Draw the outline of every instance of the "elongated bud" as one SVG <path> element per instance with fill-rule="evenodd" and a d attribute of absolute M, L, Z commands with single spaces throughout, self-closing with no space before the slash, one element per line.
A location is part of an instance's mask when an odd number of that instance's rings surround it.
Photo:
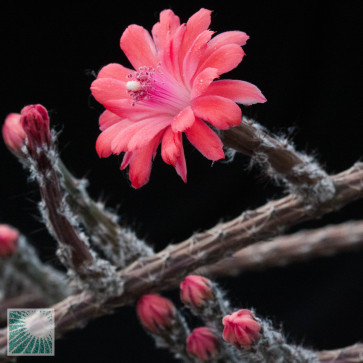
<path fill-rule="evenodd" d="M 206 301 L 214 298 L 211 286 L 212 284 L 210 280 L 201 276 L 195 275 L 188 275 L 185 279 L 180 285 L 180 297 L 183 302 L 188 306 L 196 308 L 200 308 L 205 305 Z"/>
<path fill-rule="evenodd" d="M 42 105 L 38 104 L 36 105 L 30 105 L 23 108 L 21 112 L 21 124 L 25 132 L 28 142 L 28 148 L 30 152 L 36 151 L 36 148 L 39 147 L 49 146 L 51 142 L 51 135 L 49 125 L 49 117 L 47 111 Z"/>
<path fill-rule="evenodd" d="M 22 156 L 22 152 L 21 150 L 25 143 L 26 135 L 20 121 L 21 115 L 16 113 L 10 113 L 6 118 L 4 124 L 2 128 L 2 133 L 3 139 L 8 149 L 12 152 L 17 156 Z"/>
<path fill-rule="evenodd" d="M 168 299 L 156 294 L 143 295 L 138 301 L 136 307 L 137 313 L 142 324 L 146 329 L 153 333 L 158 334 L 171 327 L 176 317 L 176 310 L 172 302 Z"/>
<path fill-rule="evenodd" d="M 224 317 L 223 322 L 224 327 L 223 336 L 224 340 L 230 343 L 238 348 L 248 349 L 258 341 L 261 337 L 261 326 L 255 319 L 253 314 L 250 310 L 242 309 Z"/>
<path fill-rule="evenodd" d="M 6 257 L 11 255 L 16 251 L 18 243 L 19 236 L 19 232 L 15 229 L 9 226 L 4 224 L 0 224 L 0 257 Z"/>
<path fill-rule="evenodd" d="M 219 352 L 220 344 L 217 337 L 213 333 L 208 327 L 201 327 L 193 330 L 193 332 L 188 336 L 187 341 L 187 350 L 189 354 L 197 358 L 202 361 L 207 361 L 217 356 Z"/>

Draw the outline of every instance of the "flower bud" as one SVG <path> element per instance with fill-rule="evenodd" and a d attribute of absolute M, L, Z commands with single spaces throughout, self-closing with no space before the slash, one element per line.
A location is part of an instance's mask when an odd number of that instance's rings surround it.
<path fill-rule="evenodd" d="M 138 301 L 136 305 L 137 313 L 142 324 L 146 329 L 153 333 L 160 333 L 166 329 L 170 328 L 172 324 L 175 320 L 176 314 L 176 310 L 172 302 L 168 299 L 156 294 L 143 295 Z"/>
<path fill-rule="evenodd" d="M 214 298 L 211 286 L 211 281 L 201 276 L 195 275 L 188 275 L 185 279 L 180 285 L 181 292 L 180 293 L 180 297 L 184 304 L 188 305 L 192 307 L 199 308 L 205 305 L 206 301 Z"/>
<path fill-rule="evenodd" d="M 26 135 L 20 121 L 20 114 L 14 113 L 10 113 L 6 118 L 4 124 L 2 128 L 2 134 L 4 142 L 11 152 L 18 156 L 21 156 L 22 152 L 21 150 L 25 143 Z"/>
<path fill-rule="evenodd" d="M 16 250 L 19 237 L 19 232 L 15 229 L 9 226 L 4 224 L 0 224 L 0 257 L 6 257 L 12 255 Z"/>
<path fill-rule="evenodd" d="M 245 309 L 242 309 L 224 317 L 223 322 L 224 327 L 223 336 L 224 340 L 239 348 L 249 349 L 254 344 L 261 338 L 261 333 L 260 335 L 261 328 L 260 324 L 255 320 L 253 313 L 249 310 Z"/>
<path fill-rule="evenodd" d="M 30 105 L 23 108 L 21 112 L 21 124 L 26 134 L 28 141 L 28 147 L 30 151 L 35 151 L 37 146 L 41 146 L 50 145 L 51 141 L 51 137 L 49 125 L 49 117 L 46 109 L 42 105 L 36 104 L 38 105 Z"/>
<path fill-rule="evenodd" d="M 215 357 L 219 352 L 220 345 L 218 339 L 209 328 L 205 327 L 201 327 L 193 330 L 193 332 L 188 336 L 187 341 L 187 350 L 189 354 L 196 357 L 202 361 L 207 361 Z"/>

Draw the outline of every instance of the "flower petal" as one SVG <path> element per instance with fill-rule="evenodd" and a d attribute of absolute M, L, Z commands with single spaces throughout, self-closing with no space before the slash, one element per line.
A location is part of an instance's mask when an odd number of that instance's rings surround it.
<path fill-rule="evenodd" d="M 100 116 L 99 120 L 99 124 L 100 130 L 104 131 L 104 130 L 108 128 L 114 124 L 121 121 L 122 119 L 122 118 L 115 114 L 107 110 L 105 110 Z"/>
<path fill-rule="evenodd" d="M 248 82 L 236 80 L 220 80 L 212 83 L 206 90 L 205 95 L 216 95 L 231 99 L 235 102 L 240 103 L 246 105 L 251 105 L 257 103 L 261 103 L 266 102 L 266 99 L 258 88 L 254 85 Z"/>
<path fill-rule="evenodd" d="M 219 138 L 202 120 L 196 119 L 192 127 L 186 130 L 185 133 L 189 141 L 207 158 L 211 160 L 218 160 L 224 158 L 223 144 Z"/>
<path fill-rule="evenodd" d="M 96 144 L 96 150 L 100 158 L 101 157 L 107 157 L 111 155 L 112 151 L 111 146 L 112 142 L 119 132 L 131 124 L 128 120 L 124 120 L 121 122 L 119 122 L 111 126 L 101 133 L 97 139 Z"/>
<path fill-rule="evenodd" d="M 211 38 L 214 32 L 206 30 L 199 34 L 186 54 L 183 63 L 183 67 L 184 81 L 190 84 L 190 81 L 194 75 L 199 65 L 202 55 L 207 47 L 207 43 Z"/>
<path fill-rule="evenodd" d="M 152 159 L 154 158 L 156 150 L 160 141 L 161 133 L 159 133 L 146 146 L 133 152 L 132 158 L 131 158 L 129 166 L 129 176 L 131 183 L 134 188 L 139 188 L 146 184 L 149 180 L 152 164 Z"/>
<path fill-rule="evenodd" d="M 125 67 L 119 64 L 115 63 L 111 63 L 103 67 L 98 74 L 97 78 L 112 78 L 125 82 L 127 79 L 128 75 L 136 73 L 135 72 L 135 71 L 131 69 Z"/>
<path fill-rule="evenodd" d="M 208 47 L 212 50 L 224 45 L 229 44 L 236 44 L 240 46 L 244 46 L 249 38 L 249 37 L 245 32 L 239 31 L 229 31 L 218 34 L 208 43 Z"/>
<path fill-rule="evenodd" d="M 126 88 L 126 82 L 111 78 L 99 78 L 92 82 L 91 91 L 96 100 L 102 104 L 110 100 L 113 100 L 125 98 L 131 99 L 129 95 Z"/>
<path fill-rule="evenodd" d="M 185 108 L 177 115 L 176 115 L 172 121 L 171 126 L 174 132 L 183 132 L 193 124 L 195 119 L 194 113 L 191 107 L 189 106 Z"/>
<path fill-rule="evenodd" d="M 207 9 L 202 8 L 197 12 L 190 17 L 186 25 L 186 30 L 181 49 L 181 54 L 182 58 L 183 58 L 191 46 L 198 35 L 203 31 L 208 29 L 211 21 L 211 11 Z"/>
<path fill-rule="evenodd" d="M 147 30 L 140 26 L 133 24 L 126 28 L 121 38 L 120 43 L 121 48 L 133 66 L 136 70 L 140 67 L 145 66 L 151 66 L 156 68 L 158 62 L 156 49 L 152 38 Z"/>
<path fill-rule="evenodd" d="M 216 78 L 218 78 L 218 74 L 217 69 L 213 68 L 206 68 L 196 76 L 193 82 L 193 84 L 191 94 L 191 99 L 193 99 L 203 94 L 205 91 L 213 81 Z"/>
<path fill-rule="evenodd" d="M 181 45 L 184 35 L 185 31 L 185 27 L 179 27 L 176 32 L 174 36 L 167 40 L 161 54 L 162 63 L 166 70 L 171 74 L 179 81 L 181 81 L 181 74 L 180 69 L 181 65 L 180 54 L 180 49 Z"/>
<path fill-rule="evenodd" d="M 162 118 L 148 118 L 138 122 L 133 122 L 129 124 L 127 128 L 123 129 L 116 135 L 112 141 L 111 145 L 111 149 L 113 153 L 118 154 L 124 151 L 133 151 L 140 148 L 144 147 L 155 135 L 166 127 L 167 127 L 170 122 L 170 118 Z"/>
<path fill-rule="evenodd" d="M 144 126 L 139 128 L 132 137 L 128 143 L 127 147 L 129 151 L 133 151 L 142 147 L 149 143 L 152 138 L 158 133 L 170 125 L 170 117 L 161 117 L 152 119 L 144 120 L 145 122 Z M 142 122 L 137 122 L 140 123 Z"/>
<path fill-rule="evenodd" d="M 241 47 L 236 44 L 227 44 L 217 49 L 210 54 L 200 66 L 198 70 L 202 70 L 207 67 L 216 68 L 219 75 L 230 71 L 236 67 L 242 60 L 245 54 Z"/>
<path fill-rule="evenodd" d="M 180 155 L 177 159 L 176 162 L 175 169 L 177 173 L 182 179 L 186 184 L 187 180 L 187 172 L 186 163 L 183 145 L 181 141 L 180 151 Z"/>
<path fill-rule="evenodd" d="M 136 102 L 135 105 L 131 99 L 120 99 L 118 100 L 112 100 L 108 101 L 103 104 L 106 109 L 115 114 L 123 118 L 127 118 L 133 121 L 137 121 L 146 118 L 154 116 L 160 115 L 160 110 L 154 107 L 149 107 Z"/>
<path fill-rule="evenodd" d="M 129 164 L 131 160 L 133 153 L 134 152 L 125 152 L 120 168 L 122 170 L 124 170 Z"/>
<path fill-rule="evenodd" d="M 164 46 L 167 39 L 173 36 L 177 29 L 180 25 L 179 17 L 175 15 L 173 11 L 169 9 L 163 10 L 160 14 L 160 21 L 154 25 L 152 29 L 152 33 L 155 44 L 158 51 L 162 50 Z"/>
<path fill-rule="evenodd" d="M 194 110 L 195 115 L 206 121 L 207 121 L 217 128 L 220 129 L 227 129 L 230 127 L 239 125 L 241 122 L 241 110 L 236 103 L 229 99 L 223 97 L 211 95 L 202 96 L 195 99 L 191 101 L 193 112 Z"/>
<path fill-rule="evenodd" d="M 171 127 L 166 129 L 166 130 L 162 138 L 161 155 L 165 163 L 170 164 L 176 166 L 177 159 L 179 158 L 181 153 L 182 139 L 182 134 L 179 132 L 174 132 Z"/>

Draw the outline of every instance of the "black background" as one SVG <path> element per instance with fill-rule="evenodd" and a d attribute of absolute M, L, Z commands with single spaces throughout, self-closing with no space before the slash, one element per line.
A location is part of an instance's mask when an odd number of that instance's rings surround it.
<path fill-rule="evenodd" d="M 91 96 L 89 87 L 99 68 L 113 61 L 129 66 L 119 47 L 119 39 L 124 29 L 131 23 L 137 23 L 150 30 L 161 10 L 171 7 L 183 22 L 201 7 L 213 9 L 211 29 L 219 33 L 228 30 L 243 30 L 251 37 L 244 49 L 247 55 L 239 67 L 223 77 L 245 80 L 257 84 L 268 100 L 266 104 L 243 108 L 243 112 L 276 133 L 288 133 L 294 140 L 298 149 L 313 153 L 331 174 L 348 168 L 362 156 L 362 115 L 361 38 L 362 7 L 358 1 L 330 1 L 327 6 L 315 1 L 252 1 L 235 4 L 224 0 L 216 4 L 207 1 L 179 2 L 107 1 L 28 3 L 2 1 L 1 6 L 1 120 L 10 112 L 18 112 L 27 104 L 40 103 L 48 108 L 55 128 L 62 131 L 59 144 L 64 162 L 77 177 L 86 176 L 90 181 L 90 195 L 106 201 L 109 206 L 117 209 L 123 223 L 130 226 L 158 250 L 170 243 L 175 243 L 222 220 L 233 218 L 243 211 L 260 206 L 267 200 L 281 196 L 283 191 L 276 187 L 257 170 L 246 171 L 250 159 L 239 154 L 231 164 L 209 162 L 191 147 L 186 147 L 188 183 L 184 184 L 171 167 L 164 164 L 159 155 L 154 163 L 150 182 L 140 190 L 131 189 L 126 173 L 119 171 L 119 158 L 99 159 L 95 151 L 95 141 L 99 133 L 97 121 L 102 108 Z M 245 273 L 235 278 L 218 279 L 222 287 L 230 291 L 229 295 L 235 307 L 254 307 L 260 315 L 282 324 L 290 339 L 318 349 L 331 349 L 352 344 L 363 338 L 362 289 L 362 251 L 356 251 L 281 268 Z M 152 340 L 142 331 L 132 307 L 118 309 L 115 314 L 90 322 L 85 329 L 72 332 L 56 343 L 56 357 L 39 359 L 51 361 L 167 362 L 171 360 L 168 354 L 154 348 Z M 39 221 L 37 209 L 38 194 L 35 185 L 27 184 L 27 174 L 0 142 L 1 191 L 0 221 L 15 225 L 32 240 L 46 261 L 58 265 L 54 255 L 55 243 Z M 336 213 L 292 229 L 309 228 L 361 218 L 362 202 L 355 202 Z M 178 292 L 169 292 L 170 296 L 179 307 Z M 33 358 L 22 358 L 25 363 Z"/>

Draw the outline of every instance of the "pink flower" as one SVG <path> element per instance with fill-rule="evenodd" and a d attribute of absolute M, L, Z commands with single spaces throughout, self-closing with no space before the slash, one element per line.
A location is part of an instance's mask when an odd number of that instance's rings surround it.
<path fill-rule="evenodd" d="M 12 255 L 16 250 L 19 237 L 19 232 L 15 229 L 7 225 L 1 223 L 0 228 L 0 257 L 4 257 Z"/>
<path fill-rule="evenodd" d="M 205 327 L 201 327 L 193 330 L 193 332 L 188 336 L 187 341 L 187 349 L 188 353 L 202 361 L 206 361 L 212 359 L 218 354 L 220 345 L 218 339 L 209 328 Z"/>
<path fill-rule="evenodd" d="M 146 329 L 153 333 L 159 333 L 166 329 L 170 327 L 175 319 L 176 314 L 176 310 L 172 302 L 168 299 L 156 294 L 143 295 L 138 301 L 136 307 L 137 313 L 142 324 Z"/>
<path fill-rule="evenodd" d="M 224 327 L 223 336 L 224 340 L 239 348 L 248 349 L 261 338 L 261 333 L 260 335 L 261 328 L 260 324 L 254 319 L 253 313 L 249 310 L 245 309 L 242 309 L 224 317 L 223 322 Z"/>
<path fill-rule="evenodd" d="M 213 293 L 211 287 L 211 281 L 201 276 L 195 275 L 188 275 L 185 279 L 180 285 L 180 297 L 182 301 L 186 304 L 196 308 L 200 308 L 205 304 L 207 300 L 213 299 Z"/>
<path fill-rule="evenodd" d="M 2 128 L 2 133 L 4 141 L 6 145 L 14 154 L 19 155 L 23 155 L 21 150 L 25 143 L 26 136 L 23 128 L 20 121 L 20 114 L 14 113 L 10 113 L 6 118 L 4 124 Z"/>
<path fill-rule="evenodd" d="M 102 68 L 91 87 L 92 95 L 106 108 L 99 121 L 102 132 L 96 141 L 96 149 L 100 158 L 125 152 L 121 166 L 122 170 L 129 166 L 129 176 L 133 187 L 138 188 L 148 182 L 151 170 L 152 161 L 160 143 L 162 159 L 168 164 L 173 165 L 180 176 L 185 182 L 187 173 L 182 138 L 183 132 L 189 141 L 207 158 L 214 161 L 224 158 L 223 145 L 218 136 L 206 123 L 218 129 L 226 129 L 241 124 L 241 110 L 235 102 L 247 105 L 267 101 L 257 87 L 247 82 L 235 80 L 214 80 L 222 74 L 234 69 L 242 60 L 244 54 L 242 47 L 249 37 L 243 32 L 233 31 L 222 33 L 212 39 L 213 32 L 208 30 L 211 19 L 211 10 L 201 9 L 190 18 L 186 24 L 180 24 L 179 18 L 170 10 L 161 11 L 159 22 L 154 25 L 151 36 L 144 28 L 134 24 L 129 26 L 122 35 L 120 45 L 135 70 L 130 69 L 118 64 L 110 64 Z"/>

